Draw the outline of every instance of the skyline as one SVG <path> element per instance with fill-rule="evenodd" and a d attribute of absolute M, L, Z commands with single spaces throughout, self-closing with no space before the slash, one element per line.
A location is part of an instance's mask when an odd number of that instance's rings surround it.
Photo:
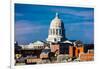
<path fill-rule="evenodd" d="M 15 4 L 15 41 L 18 41 L 19 44 L 27 44 L 34 41 L 38 40 L 42 40 L 45 41 L 48 36 L 48 32 L 51 20 L 55 17 L 56 12 L 60 13 L 59 14 L 60 19 L 63 21 L 66 33 L 64 34 L 66 34 L 66 38 L 68 38 L 68 40 L 80 40 L 84 43 L 94 43 L 94 9 L 92 8 L 75 7 L 56 6 L 39 5 L 26 4 Z M 43 30 L 43 34 L 42 32 Z"/>

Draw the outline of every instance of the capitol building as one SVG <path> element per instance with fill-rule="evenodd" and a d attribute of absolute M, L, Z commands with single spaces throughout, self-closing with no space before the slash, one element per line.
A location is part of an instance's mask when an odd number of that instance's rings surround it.
<path fill-rule="evenodd" d="M 53 18 L 50 24 L 50 27 L 48 31 L 48 37 L 46 38 L 46 42 L 42 41 L 37 41 L 33 42 L 28 45 L 21 45 L 23 49 L 41 49 L 45 48 L 46 45 L 50 45 L 48 46 L 51 47 L 51 45 L 55 43 L 56 44 L 60 44 L 64 43 L 62 44 L 66 43 L 70 44 L 74 43 L 68 40 L 67 39 L 65 35 L 65 30 L 63 21 L 61 20 L 58 13 L 57 12 L 54 18 L 54 20 Z"/>
<path fill-rule="evenodd" d="M 15 53 L 17 54 L 16 58 L 17 57 L 19 53 L 21 56 L 21 54 L 25 56 L 23 57 L 27 57 L 27 62 L 34 62 L 38 63 L 38 62 L 43 60 L 44 59 L 49 60 L 47 59 L 51 60 L 51 53 L 55 59 L 55 57 L 60 57 L 58 56 L 63 54 L 64 56 L 65 54 L 68 55 L 69 58 L 73 58 L 78 59 L 80 58 L 80 54 L 82 54 L 83 56 L 84 52 L 84 44 L 79 40 L 68 40 L 66 37 L 64 25 L 63 21 L 61 20 L 59 15 L 57 12 L 55 16 L 51 21 L 50 26 L 48 32 L 48 38 L 47 36 L 46 41 L 41 41 L 37 40 L 39 41 L 35 41 L 31 43 L 30 43 L 27 45 L 19 45 L 20 51 L 19 49 L 15 47 Z M 82 60 L 87 60 L 85 59 L 89 60 L 93 60 L 93 58 L 89 58 L 90 59 L 85 58 L 83 59 L 82 57 Z M 89 55 L 85 54 L 85 56 L 91 56 L 93 57 L 93 52 L 92 55 L 90 55 L 90 52 Z M 16 59 L 17 63 L 19 60 Z M 34 57 L 35 55 L 35 59 Z M 56 60 L 58 60 L 57 58 Z"/>

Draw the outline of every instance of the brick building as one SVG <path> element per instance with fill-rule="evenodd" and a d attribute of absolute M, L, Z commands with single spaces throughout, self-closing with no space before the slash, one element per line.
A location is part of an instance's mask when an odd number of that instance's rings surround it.
<path fill-rule="evenodd" d="M 84 47 L 71 46 L 69 46 L 69 56 L 72 57 L 79 57 L 79 54 L 83 52 L 84 52 Z"/>
<path fill-rule="evenodd" d="M 79 57 L 80 61 L 89 61 L 94 60 L 94 50 L 88 50 L 88 52 L 86 53 L 80 53 Z"/>

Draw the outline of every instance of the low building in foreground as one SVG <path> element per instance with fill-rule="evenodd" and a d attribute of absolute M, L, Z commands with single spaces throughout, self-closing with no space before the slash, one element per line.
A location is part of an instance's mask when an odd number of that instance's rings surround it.
<path fill-rule="evenodd" d="M 81 41 L 75 41 L 74 45 L 73 46 L 69 46 L 69 56 L 72 57 L 78 58 L 80 53 L 84 53 L 84 46 Z"/>
<path fill-rule="evenodd" d="M 90 61 L 94 60 L 94 50 L 88 50 L 88 52 L 86 53 L 80 53 L 79 57 L 80 61 Z"/>

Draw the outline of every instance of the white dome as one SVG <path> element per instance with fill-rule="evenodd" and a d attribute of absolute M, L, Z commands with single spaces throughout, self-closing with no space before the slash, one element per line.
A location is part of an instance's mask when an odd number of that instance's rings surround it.
<path fill-rule="evenodd" d="M 62 23 L 61 19 L 59 19 L 58 14 L 57 12 L 55 18 L 51 21 L 50 28 L 61 27 L 61 23 Z"/>
<path fill-rule="evenodd" d="M 65 40 L 65 34 L 64 25 L 61 19 L 59 17 L 57 12 L 55 17 L 51 22 L 49 30 L 49 34 L 47 40 L 49 42 L 56 42 L 54 43 L 60 42 L 64 40 Z"/>

